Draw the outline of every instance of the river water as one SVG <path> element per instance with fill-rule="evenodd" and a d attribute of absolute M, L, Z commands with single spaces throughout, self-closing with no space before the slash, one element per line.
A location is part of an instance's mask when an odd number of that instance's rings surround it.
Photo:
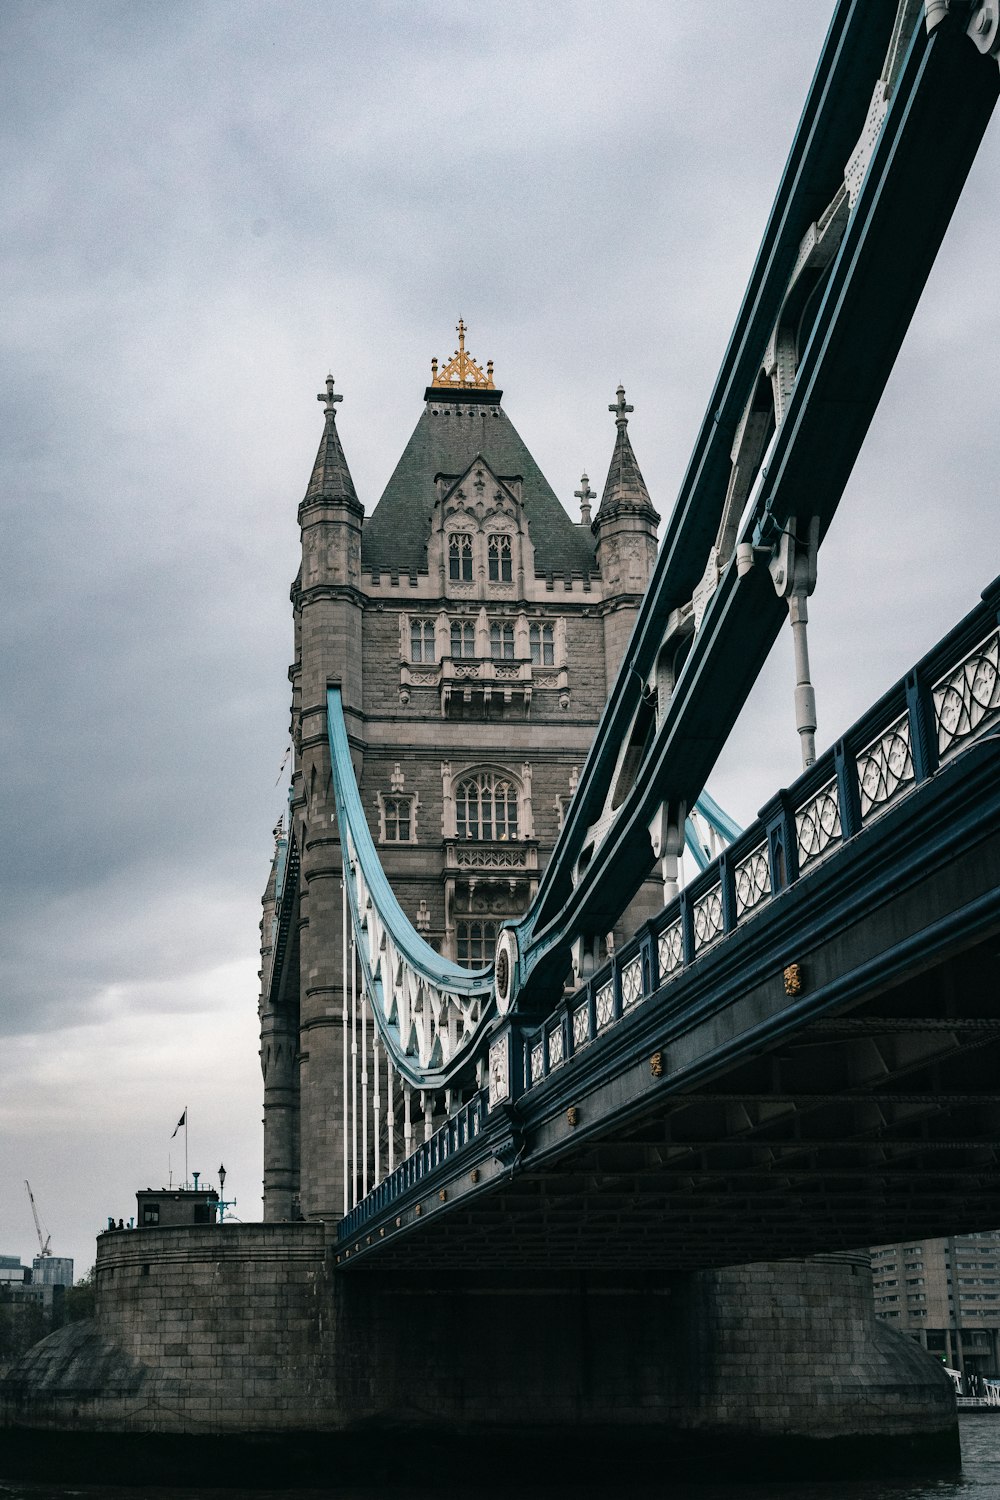
<path fill-rule="evenodd" d="M 509 1500 L 544 1500 L 572 1493 L 574 1500 L 647 1500 L 657 1496 L 667 1500 L 1000 1500 L 1000 1413 L 970 1413 L 961 1417 L 962 1474 L 928 1479 L 826 1480 L 820 1475 L 804 1480 L 713 1483 L 710 1454 L 706 1454 L 706 1471 L 703 1483 L 672 1483 L 669 1473 L 623 1475 L 620 1485 L 603 1485 L 599 1491 L 573 1486 L 572 1491 L 528 1486 L 506 1489 Z M 138 1488 L 93 1482 L 93 1475 L 81 1476 L 81 1483 L 53 1485 L 4 1479 L 2 1437 L 0 1433 L 0 1500 L 142 1500 L 237 1500 L 241 1494 L 256 1500 L 453 1500 L 455 1486 L 391 1486 L 280 1490 L 158 1487 L 150 1484 Z M 483 1473 L 471 1476 L 465 1490 L 470 1500 L 499 1493 L 489 1488 L 487 1455 Z"/>

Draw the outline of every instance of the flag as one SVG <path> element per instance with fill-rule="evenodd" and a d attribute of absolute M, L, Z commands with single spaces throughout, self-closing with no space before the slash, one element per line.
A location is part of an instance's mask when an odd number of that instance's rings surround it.
<path fill-rule="evenodd" d="M 171 1139 L 175 1137 L 178 1131 L 182 1126 L 186 1126 L 186 1106 L 172 1134 Z"/>

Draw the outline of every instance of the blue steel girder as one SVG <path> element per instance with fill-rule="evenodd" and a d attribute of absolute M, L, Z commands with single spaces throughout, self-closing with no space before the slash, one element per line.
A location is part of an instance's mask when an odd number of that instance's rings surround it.
<path fill-rule="evenodd" d="M 345 892 L 364 991 L 383 1044 L 399 1076 L 412 1088 L 440 1092 L 461 1080 L 465 1085 L 484 1049 L 481 1045 L 496 1016 L 492 967 L 472 971 L 438 954 L 415 929 L 401 907 L 381 864 L 367 822 L 353 766 L 340 688 L 330 683 L 327 694 L 327 718 L 333 782 L 342 851 Z M 731 841 L 743 832 L 707 793 L 694 804 L 694 811 L 722 840 Z M 274 973 L 283 973 L 283 957 L 297 885 L 285 892 L 281 864 L 276 898 L 282 917 Z M 692 827 L 688 838 L 698 868 L 703 871 L 711 861 Z M 293 840 L 293 868 L 297 882 L 298 859 Z"/>
<path fill-rule="evenodd" d="M 761 553 L 770 554 L 793 524 L 800 539 L 810 526 L 820 541 L 830 525 L 1000 91 L 998 68 L 966 35 L 971 6 L 937 7 L 928 23 L 921 8 L 889 0 L 841 0 L 835 14 L 735 328 L 623 663 L 555 850 L 531 908 L 515 929 L 517 950 L 510 996 L 517 1009 L 535 1012 L 562 981 L 573 937 L 608 931 L 652 869 L 650 826 L 661 806 L 691 807 L 707 779 L 787 614 Z M 653 717 L 648 702 L 668 624 L 689 609 L 723 521 L 739 427 L 750 409 L 769 346 L 774 347 L 800 251 L 824 214 L 843 213 L 845 167 L 864 133 L 869 102 L 899 22 L 914 26 L 907 46 L 896 49 L 889 102 L 859 184 L 855 173 L 839 246 L 815 281 L 798 359 L 768 451 L 760 443 L 749 501 L 737 535 L 745 553 L 738 567 L 735 544 L 720 572 L 663 711 Z M 631 737 L 645 742 L 632 784 L 606 817 L 623 748 Z M 584 870 L 579 863 L 603 816 L 607 828 Z"/>
<path fill-rule="evenodd" d="M 439 955 L 414 928 L 402 910 L 383 869 L 368 826 L 355 777 L 339 686 L 329 685 L 327 695 L 328 731 L 345 889 L 362 978 L 376 1027 L 400 1077 L 413 1088 L 437 1091 L 447 1088 L 459 1074 L 468 1071 L 495 1016 L 491 970 L 471 971 Z"/>

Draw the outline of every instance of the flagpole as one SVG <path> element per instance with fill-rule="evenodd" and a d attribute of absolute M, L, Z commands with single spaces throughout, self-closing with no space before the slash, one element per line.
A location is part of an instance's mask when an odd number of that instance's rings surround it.
<path fill-rule="evenodd" d="M 184 1109 L 185 1133 L 185 1189 L 189 1186 L 190 1179 L 188 1169 L 188 1112 L 189 1108 L 186 1104 Z"/>

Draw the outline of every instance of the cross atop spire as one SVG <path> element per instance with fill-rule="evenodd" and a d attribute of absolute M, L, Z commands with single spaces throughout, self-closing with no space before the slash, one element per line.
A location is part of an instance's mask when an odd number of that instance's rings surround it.
<path fill-rule="evenodd" d="M 581 518 L 581 524 L 589 525 L 591 521 L 591 508 L 590 503 L 596 496 L 596 492 L 591 491 L 588 474 L 584 471 L 581 476 L 581 488 L 574 492 L 574 496 L 580 500 Z"/>
<path fill-rule="evenodd" d="M 601 502 L 591 528 L 595 535 L 613 521 L 618 522 L 629 516 L 629 528 L 636 529 L 632 522 L 638 523 L 638 528 L 655 537 L 655 528 L 659 520 L 650 500 L 644 480 L 635 457 L 628 431 L 628 414 L 633 411 L 632 405 L 626 402 L 624 386 L 619 384 L 616 394 L 618 400 L 608 408 L 615 416 L 617 429 L 612 458 Z"/>
<path fill-rule="evenodd" d="M 608 410 L 616 414 L 616 425 L 620 428 L 627 427 L 628 419 L 628 414 L 634 412 L 634 406 L 625 402 L 625 389 L 620 383 L 616 392 L 617 399 L 616 403 L 609 405 Z"/>
<path fill-rule="evenodd" d="M 342 401 L 344 396 L 340 393 L 334 393 L 334 379 L 331 372 L 325 381 L 326 391 L 318 393 L 316 399 L 324 403 L 327 416 L 335 420 L 335 403 Z"/>
<path fill-rule="evenodd" d="M 325 383 L 326 390 L 317 394 L 317 399 L 325 406 L 325 423 L 312 473 L 305 497 L 305 502 L 332 499 L 346 499 L 358 507 L 359 503 L 335 421 L 336 404 L 344 399 L 342 394 L 334 392 L 334 377 L 329 373 Z"/>

